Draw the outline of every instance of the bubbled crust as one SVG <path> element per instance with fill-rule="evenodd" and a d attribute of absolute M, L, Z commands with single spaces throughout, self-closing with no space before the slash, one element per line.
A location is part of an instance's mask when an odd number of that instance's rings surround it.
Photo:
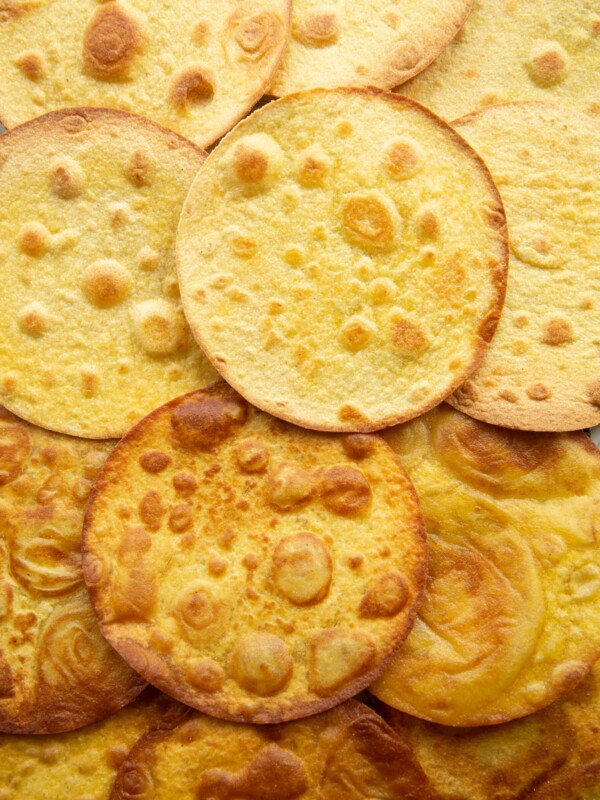
<path fill-rule="evenodd" d="M 99 720 L 131 701 L 144 688 L 144 683 L 107 644 L 98 629 L 83 580 L 81 568 L 81 533 L 85 505 L 95 476 L 112 447 L 112 443 L 91 443 L 44 431 L 20 420 L 0 407 L 0 731 L 11 733 L 52 733 L 72 730 Z"/>
<path fill-rule="evenodd" d="M 264 723 L 298 718 L 330 707 L 361 690 L 379 675 L 411 628 L 421 595 L 426 567 L 426 549 L 422 521 L 414 489 L 388 446 L 376 436 L 329 436 L 295 428 L 254 409 L 224 383 L 177 399 L 150 414 L 121 441 L 98 481 L 86 515 L 84 571 L 103 634 L 131 665 L 158 687 L 191 706 L 226 719 Z"/>
<path fill-rule="evenodd" d="M 408 746 L 414 758 L 424 770 L 439 800 L 453 800 L 458 796 L 463 800 L 571 800 L 593 796 L 582 791 L 600 787 L 600 748 L 597 735 L 597 723 L 600 710 L 600 666 L 598 662 L 578 687 L 546 708 L 526 717 L 499 726 L 457 729 L 420 720 L 379 703 L 375 703 L 375 708 Z"/>
<path fill-rule="evenodd" d="M 184 307 L 194 335 L 221 375 L 251 403 L 274 415 L 313 430 L 371 431 L 409 419 L 432 407 L 457 388 L 478 365 L 496 327 L 504 299 L 508 253 L 504 210 L 486 166 L 458 135 L 427 110 L 397 96 L 370 88 L 304 91 L 269 104 L 238 125 L 210 155 L 189 192 L 178 228 L 177 265 Z M 457 196 L 457 186 L 461 180 L 470 188 Z"/>
<path fill-rule="evenodd" d="M 600 328 L 600 242 L 596 212 L 600 198 L 600 121 L 571 108 L 531 102 L 498 105 L 478 112 L 453 124 L 486 161 L 503 197 L 509 223 L 510 267 L 505 306 L 496 334 L 479 368 L 448 401 L 462 411 L 490 423 L 523 430 L 568 431 L 600 424 L 600 354 L 598 332 Z"/>
<path fill-rule="evenodd" d="M 389 669 L 370 690 L 381 700 L 410 714 L 445 724 L 465 726 L 496 724 L 520 717 L 547 706 L 582 680 L 600 654 L 600 547 L 597 536 L 600 507 L 600 453 L 584 433 L 561 434 L 518 432 L 486 425 L 443 405 L 422 418 L 386 432 L 385 437 L 406 466 L 417 488 L 424 512 L 431 557 L 427 588 L 415 627 Z"/>
<path fill-rule="evenodd" d="M 258 101 L 271 81 L 289 37 L 291 0 L 240 0 L 233 5 L 229 0 L 135 0 L 112 0 L 102 3 L 86 0 L 75 5 L 68 0 L 49 0 L 43 3 L 5 0 L 0 8 L 0 46 L 3 81 L 0 90 L 0 120 L 9 129 L 43 113 L 73 105 L 73 100 L 81 104 L 133 111 L 183 135 L 203 148 L 209 146 L 231 127 Z"/>
<path fill-rule="evenodd" d="M 52 112 L 3 135 L 0 140 L 0 176 L 5 186 L 5 202 L 0 210 L 0 222 L 8 251 L 0 266 L 4 315 L 0 321 L 0 337 L 4 343 L 0 358 L 0 402 L 29 421 L 63 433 L 92 438 L 118 437 L 152 408 L 185 391 L 211 383 L 217 376 L 190 336 L 181 307 L 174 265 L 174 236 L 181 205 L 194 176 L 206 155 L 189 141 L 138 116 L 106 109 L 78 108 Z"/>
<path fill-rule="evenodd" d="M 530 0 L 526 3 L 507 3 L 502 0 L 475 0 L 472 10 L 459 34 L 428 69 L 398 88 L 399 93 L 425 105 L 435 113 L 450 121 L 490 105 L 515 100 L 551 101 L 578 108 L 595 115 L 600 115 L 600 84 L 589 77 L 595 74 L 600 54 L 600 15 L 594 2 L 579 0 L 565 4 L 564 0 Z"/>
<path fill-rule="evenodd" d="M 432 800 L 429 783 L 403 741 L 372 710 L 351 699 L 343 705 L 304 720 L 268 726 L 235 725 L 188 710 L 168 728 L 148 733 L 138 741 L 119 771 L 110 800 L 168 800 L 175 789 L 180 800 L 236 800 L 243 797 L 254 800 L 360 800 L 375 796 L 381 800 Z"/>
<path fill-rule="evenodd" d="M 444 0 L 435 3 L 430 0 L 409 0 L 400 7 L 385 0 L 343 0 L 337 3 L 309 0 L 296 0 L 293 10 L 291 39 L 270 91 L 273 95 L 282 96 L 295 91 L 324 86 L 374 86 L 389 89 L 402 83 L 425 69 L 458 33 L 471 8 L 472 0 Z"/>
<path fill-rule="evenodd" d="M 71 798 L 102 800 L 108 797 L 118 771 L 129 751 L 139 737 L 152 727 L 159 724 L 173 702 L 150 687 L 133 702 L 108 718 L 75 732 L 40 736 L 14 735 L 0 735 L 0 782 L 3 800 L 44 800 L 65 796 L 67 786 Z"/>

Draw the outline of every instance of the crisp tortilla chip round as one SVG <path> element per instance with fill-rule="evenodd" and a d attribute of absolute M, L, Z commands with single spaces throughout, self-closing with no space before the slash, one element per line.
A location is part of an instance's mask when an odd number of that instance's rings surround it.
<path fill-rule="evenodd" d="M 0 7 L 0 61 L 2 80 L 0 87 L 0 120 L 9 129 L 48 111 L 76 105 L 101 106 L 139 113 L 206 148 L 234 125 L 262 95 L 272 79 L 288 39 L 291 0 L 113 0 L 106 2 L 59 0 L 4 0 Z"/>
<path fill-rule="evenodd" d="M 459 729 L 427 722 L 397 711 L 380 703 L 375 708 L 409 747 L 415 760 L 423 768 L 433 787 L 438 800 L 531 800 L 572 800 L 596 797 L 600 786 L 600 745 L 597 734 L 600 715 L 600 666 L 596 665 L 588 676 L 575 690 L 544 709 L 527 717 L 497 726 Z"/>
<path fill-rule="evenodd" d="M 215 373 L 193 341 L 181 310 L 174 263 L 175 230 L 183 199 L 205 155 L 188 141 L 137 116 L 104 109 L 73 109 L 53 112 L 0 137 L 0 177 L 4 192 L 0 209 L 2 306 L 0 321 L 0 400 L 12 411 L 34 423 L 63 433 L 94 438 L 116 437 L 158 405 L 181 393 L 215 381 Z"/>
<path fill-rule="evenodd" d="M 600 84 L 596 78 L 600 59 L 600 10 L 593 0 L 528 0 L 524 2 L 506 2 L 502 0 L 475 0 L 472 10 L 462 30 L 430 67 L 412 80 L 399 86 L 398 92 L 425 105 L 445 119 L 453 120 L 491 104 L 517 100 L 532 100 L 558 102 L 600 115 Z"/>
<path fill-rule="evenodd" d="M 517 103 L 490 108 L 455 123 L 459 131 L 485 159 L 497 183 L 506 208 L 510 249 L 510 264 L 506 303 L 496 334 L 479 368 L 449 401 L 459 409 L 484 421 L 516 429 L 558 431 L 581 429 L 600 423 L 600 221 L 597 213 L 600 202 L 600 122 L 566 107 L 532 103 Z"/>
<path fill-rule="evenodd" d="M 496 724 L 527 715 L 548 705 L 581 681 L 600 654 L 600 546 L 597 533 L 600 521 L 600 452 L 584 433 L 542 434 L 510 431 L 480 423 L 444 405 L 415 421 L 385 433 L 413 479 L 423 507 L 430 550 L 428 587 L 414 628 L 388 670 L 370 690 L 387 704 L 418 717 L 450 725 L 465 726 Z"/>
<path fill-rule="evenodd" d="M 214 719 L 188 710 L 173 728 L 149 732 L 138 741 L 119 771 L 110 800 L 169 800 L 175 796 L 181 800 L 200 800 L 248 798 L 266 800 L 358 800 L 369 797 L 385 800 L 404 798 L 432 799 L 428 782 L 401 739 L 371 710 L 354 699 L 340 706 L 304 720 L 273 726 L 241 725 Z"/>
<path fill-rule="evenodd" d="M 332 4 L 324 0 L 294 0 L 291 39 L 269 92 L 278 96 L 305 89 L 327 86 L 376 86 L 389 89 L 418 74 L 439 55 L 461 28 L 471 8 L 472 0 L 406 0 L 401 5 L 387 0 L 344 0 Z"/>
<path fill-rule="evenodd" d="M 370 684 L 383 670 L 412 626 L 425 578 L 426 552 L 420 513 L 414 490 L 389 447 L 379 437 L 322 435 L 296 428 L 255 410 L 225 384 L 178 398 L 149 415 L 120 442 L 96 483 L 85 524 L 85 576 L 104 635 L 123 657 L 153 684 L 186 703 L 220 718 L 265 723 L 299 718 L 335 705 Z"/>
<path fill-rule="evenodd" d="M 41 736 L 0 735 L 0 799 L 5 800 L 44 800 L 67 797 L 71 800 L 108 800 L 117 772 L 135 741 L 150 728 L 160 723 L 169 706 L 164 695 L 160 696 L 154 689 L 148 689 L 138 699 L 107 719 L 70 733 Z"/>
<path fill-rule="evenodd" d="M 112 447 L 112 443 L 93 443 L 43 431 L 0 409 L 0 731 L 11 733 L 50 733 L 72 730 L 108 716 L 133 699 L 145 684 L 122 660 L 100 635 L 81 572 L 81 534 L 85 504 L 94 478 Z"/>
<path fill-rule="evenodd" d="M 449 127 L 420 107 L 393 94 L 370 90 L 342 90 L 303 92 L 270 104 L 239 124 L 210 155 L 189 192 L 178 230 L 177 254 L 183 304 L 194 335 L 223 377 L 251 402 L 281 418 L 316 430 L 369 431 L 409 419 L 440 402 L 475 369 L 494 331 L 503 302 L 507 257 L 503 208 L 484 164 Z"/>

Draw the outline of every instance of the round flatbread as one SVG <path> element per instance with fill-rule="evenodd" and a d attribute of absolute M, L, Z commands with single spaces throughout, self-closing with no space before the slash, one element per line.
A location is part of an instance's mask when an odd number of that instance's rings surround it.
<path fill-rule="evenodd" d="M 517 100 L 556 101 L 595 114 L 600 114 L 600 84 L 596 78 L 600 54 L 600 11 L 595 0 L 529 0 L 522 2 L 508 0 L 474 0 L 473 8 L 463 28 L 455 39 L 427 70 L 398 88 L 399 93 L 422 103 L 445 119 L 453 120 L 491 104 Z"/>
<path fill-rule="evenodd" d="M 86 579 L 104 635 L 132 666 L 159 688 L 190 705 L 224 719 L 265 723 L 299 718 L 333 706 L 365 687 L 382 672 L 413 624 L 426 572 L 426 552 L 421 517 L 414 490 L 391 450 L 378 436 L 339 437 L 300 430 L 255 410 L 223 383 L 164 405 L 140 423 L 119 443 L 97 482 L 86 517 L 84 557 Z"/>
<path fill-rule="evenodd" d="M 492 727 L 458 729 L 427 722 L 397 711 L 379 703 L 376 709 L 409 747 L 415 760 L 424 770 L 434 789 L 437 800 L 530 800 L 572 800 L 596 797 L 600 786 L 600 747 L 597 734 L 600 715 L 600 667 L 597 663 L 588 676 L 575 690 L 539 712 L 518 720 Z M 577 793 L 584 789 L 596 789 L 596 794 Z"/>
<path fill-rule="evenodd" d="M 503 302 L 507 257 L 503 208 L 484 164 L 451 129 L 423 109 L 395 95 L 374 90 L 342 89 L 304 92 L 267 105 L 235 128 L 210 155 L 187 197 L 178 231 L 177 255 L 183 305 L 195 336 L 222 376 L 249 401 L 276 416 L 315 430 L 369 431 L 409 419 L 440 402 L 475 369 L 494 330 Z"/>
<path fill-rule="evenodd" d="M 391 89 L 421 72 L 440 54 L 461 28 L 471 8 L 472 0 L 406 0 L 402 4 L 381 0 L 337 0 L 331 3 L 326 0 L 294 0 L 292 22 L 291 39 L 269 92 L 278 96 L 301 90 L 319 87 L 354 86 L 374 86 Z"/>
<path fill-rule="evenodd" d="M 169 800 L 175 796 L 183 800 L 201 800 L 247 798 L 267 800 L 363 800 L 367 797 L 376 797 L 380 800 L 397 800 L 401 798 L 432 799 L 427 780 L 401 740 L 374 712 L 354 699 L 334 709 L 303 720 L 274 726 L 241 725 L 214 719 L 188 710 L 172 729 L 150 732 L 139 740 L 120 769 L 110 800 Z"/>
<path fill-rule="evenodd" d="M 510 431 L 481 423 L 443 405 L 422 418 L 385 433 L 413 479 L 424 511 L 430 554 L 428 585 L 415 627 L 389 669 L 370 690 L 385 703 L 415 716 L 450 725 L 465 726 L 496 724 L 527 715 L 550 704 L 581 681 L 600 654 L 600 545 L 597 534 L 600 522 L 600 453 L 585 434 L 538 434 Z"/>
<path fill-rule="evenodd" d="M 0 120 L 9 129 L 48 111 L 76 105 L 101 106 L 139 113 L 206 148 L 234 125 L 262 95 L 272 79 L 288 39 L 291 10 L 291 0 L 112 0 L 108 2 L 57 0 L 4 0 L 0 7 L 0 43 L 2 82 L 0 88 Z"/>
<path fill-rule="evenodd" d="M 138 699 L 107 719 L 74 732 L 44 736 L 0 735 L 0 800 L 45 800 L 64 797 L 73 800 L 108 800 L 117 772 L 137 739 L 152 726 L 159 724 L 168 707 L 165 696 L 161 696 L 153 689 L 148 689 Z"/>
<path fill-rule="evenodd" d="M 174 262 L 175 229 L 184 197 L 205 156 L 194 145 L 138 116 L 104 109 L 74 109 L 50 113 L 0 137 L 0 179 L 4 191 L 0 211 L 2 306 L 0 321 L 0 401 L 18 415 L 46 428 L 82 437 L 107 438 L 120 436 L 146 413 L 174 396 L 215 381 L 216 375 L 190 336 L 180 305 Z"/>
<path fill-rule="evenodd" d="M 517 429 L 559 431 L 580 429 L 600 424 L 600 216 L 600 124 L 591 117 L 568 108 L 534 103 L 517 103 L 489 108 L 456 123 L 457 130 L 477 149 L 490 168 L 501 193 L 507 212 L 510 253 L 510 270 L 505 307 L 493 341 L 479 368 L 449 401 L 466 413 L 491 423 Z"/>
<path fill-rule="evenodd" d="M 0 731 L 11 733 L 51 733 L 72 730 L 108 716 L 133 699 L 145 685 L 104 640 L 97 627 L 81 571 L 81 536 L 84 508 L 94 479 L 113 443 L 92 443 L 43 431 L 20 420 L 0 408 Z"/>

